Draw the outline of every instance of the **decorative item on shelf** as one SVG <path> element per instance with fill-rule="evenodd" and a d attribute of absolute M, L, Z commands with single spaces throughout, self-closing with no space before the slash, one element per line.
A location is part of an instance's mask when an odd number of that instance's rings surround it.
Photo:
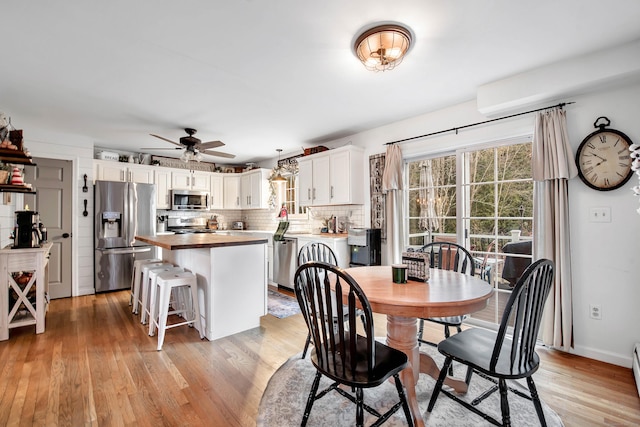
<path fill-rule="evenodd" d="M 4 112 L 0 112 L 0 142 L 3 142 L 8 139 L 9 134 L 10 130 L 10 120 L 6 115 Z"/>
<path fill-rule="evenodd" d="M 391 70 L 401 63 L 404 57 L 411 47 L 413 37 L 411 32 L 407 27 L 396 24 L 379 24 L 362 32 L 357 38 L 353 46 L 354 53 L 367 69 L 371 71 L 382 71 Z"/>
<path fill-rule="evenodd" d="M 23 186 L 24 184 L 23 176 L 22 175 L 22 171 L 17 166 L 13 166 L 10 182 L 11 185 L 16 185 Z"/>
<path fill-rule="evenodd" d="M 401 254 L 402 263 L 407 265 L 407 275 L 408 279 L 418 281 L 426 282 L 429 278 L 429 263 L 428 254 L 420 251 L 415 251 L 411 248 Z"/>
<path fill-rule="evenodd" d="M 318 153 L 329 150 L 327 147 L 323 146 L 318 146 L 314 147 L 308 148 L 303 148 L 304 154 L 304 156 L 306 156 Z"/>

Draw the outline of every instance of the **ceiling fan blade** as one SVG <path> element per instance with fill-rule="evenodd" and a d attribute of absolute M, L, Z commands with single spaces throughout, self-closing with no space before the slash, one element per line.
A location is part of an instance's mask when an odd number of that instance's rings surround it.
<path fill-rule="evenodd" d="M 199 148 L 203 150 L 205 149 L 222 147 L 222 146 L 226 145 L 221 141 L 208 141 L 210 142 L 206 142 L 199 144 Z"/>
<path fill-rule="evenodd" d="M 181 146 L 181 144 L 175 142 L 164 137 L 158 135 L 152 134 L 150 134 L 150 135 L 163 140 L 176 145 Z"/>
<path fill-rule="evenodd" d="M 206 150 L 201 152 L 203 153 L 203 154 L 220 157 L 226 158 L 230 158 L 231 159 L 236 157 L 235 155 L 227 153 L 216 151 Z"/>
<path fill-rule="evenodd" d="M 139 149 L 142 150 L 178 150 L 182 148 L 178 147 L 143 147 Z"/>

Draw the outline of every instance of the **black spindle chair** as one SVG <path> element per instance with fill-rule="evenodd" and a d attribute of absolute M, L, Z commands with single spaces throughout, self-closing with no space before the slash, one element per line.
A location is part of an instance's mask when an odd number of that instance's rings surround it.
<path fill-rule="evenodd" d="M 295 277 L 294 290 L 314 345 L 310 358 L 317 370 L 304 412 L 301 426 L 305 427 L 314 401 L 333 389 L 356 404 L 356 426 L 363 426 L 364 409 L 378 418 L 372 426 L 378 426 L 388 419 L 392 414 L 402 407 L 409 426 L 413 426 L 413 422 L 403 386 L 399 378 L 399 373 L 408 366 L 408 359 L 405 353 L 387 346 L 375 340 L 372 312 L 368 299 L 354 279 L 341 268 L 322 262 L 307 262 L 298 267 Z M 398 402 L 383 415 L 363 402 L 363 389 L 379 386 L 392 376 L 394 379 L 399 398 Z M 356 333 L 356 326 L 360 310 L 366 319 L 363 336 Z M 318 394 L 319 384 L 322 374 L 335 382 Z M 340 383 L 355 390 L 355 396 L 339 387 Z M 326 319 L 347 318 L 347 322 L 333 322 Z M 347 304 L 343 300 L 343 295 L 347 295 Z"/>
<path fill-rule="evenodd" d="M 509 389 L 505 380 L 526 378 L 530 394 L 527 398 L 532 400 L 541 425 L 547 426 L 540 401 L 532 376 L 539 367 L 539 357 L 535 350 L 535 346 L 545 304 L 553 282 L 553 262 L 543 259 L 535 262 L 526 269 L 512 291 L 504 311 L 498 332 L 477 328 L 467 329 L 439 343 L 437 350 L 446 357 L 428 406 L 428 412 L 431 412 L 440 393 L 443 393 L 493 424 L 507 426 L 511 425 L 507 394 Z M 500 393 L 502 424 L 476 407 L 477 402 L 486 397 L 487 392 L 471 403 L 462 400 L 442 387 L 447 371 L 453 360 L 466 365 L 471 370 L 477 371 L 483 376 L 496 380 Z"/>
<path fill-rule="evenodd" d="M 319 242 L 310 242 L 306 244 L 298 251 L 297 264 L 299 266 L 308 262 L 315 261 L 324 262 L 338 267 L 337 257 L 331 248 L 326 244 Z M 308 334 L 302 354 L 302 358 L 305 358 L 311 341 L 311 336 Z M 334 322 L 338 322 L 338 319 L 334 317 Z M 346 317 L 341 320 L 346 322 Z M 364 324 L 364 317 L 361 317 L 363 322 Z"/>
<path fill-rule="evenodd" d="M 460 245 L 450 242 L 434 242 L 423 246 L 422 251 L 429 254 L 430 267 L 447 270 L 451 270 L 473 276 L 475 272 L 475 263 L 474 259 L 467 249 Z M 469 316 L 465 314 L 456 316 L 427 318 L 419 320 L 418 342 L 435 346 L 438 344 L 422 339 L 425 320 L 440 324 L 444 326 L 445 339 L 450 336 L 450 327 L 456 327 L 458 334 L 461 330 L 461 323 Z"/>

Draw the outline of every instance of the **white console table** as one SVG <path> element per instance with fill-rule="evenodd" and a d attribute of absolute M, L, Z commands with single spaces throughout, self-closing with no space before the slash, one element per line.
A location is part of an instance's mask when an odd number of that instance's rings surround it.
<path fill-rule="evenodd" d="M 45 332 L 45 315 L 48 305 L 48 258 L 52 243 L 45 243 L 39 248 L 12 249 L 8 247 L 0 250 L 0 341 L 7 340 L 9 336 L 9 329 L 24 326 L 35 325 L 35 332 L 39 334 Z"/>

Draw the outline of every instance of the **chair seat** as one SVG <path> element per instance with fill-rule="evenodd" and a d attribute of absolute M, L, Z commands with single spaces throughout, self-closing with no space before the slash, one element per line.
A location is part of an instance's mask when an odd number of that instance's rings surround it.
<path fill-rule="evenodd" d="M 475 369 L 488 375 L 501 377 L 507 379 L 516 379 L 530 376 L 536 371 L 539 365 L 539 356 L 534 351 L 532 360 L 521 365 L 515 364 L 512 368 L 510 365 L 510 357 L 509 350 L 511 347 L 509 338 L 505 336 L 505 343 L 501 348 L 501 352 L 494 371 L 490 369 L 491 357 L 496 341 L 497 334 L 496 332 L 478 328 L 473 328 L 461 332 L 439 343 L 438 348 L 439 352 L 446 356 L 452 357 L 455 361 L 461 361 Z M 518 360 L 517 355 L 515 360 Z"/>
<path fill-rule="evenodd" d="M 448 326 L 456 326 L 461 325 L 463 321 L 465 321 L 468 317 L 468 315 L 459 315 L 461 316 L 438 317 L 432 317 L 425 319 L 433 322 Z"/>
<path fill-rule="evenodd" d="M 366 346 L 367 342 L 366 338 L 358 335 L 356 342 L 357 363 L 355 369 L 354 376 L 351 375 L 350 366 L 350 357 L 346 358 L 345 363 L 347 367 L 344 373 L 339 354 L 334 359 L 330 353 L 328 363 L 319 363 L 315 348 L 311 355 L 311 360 L 316 368 L 321 369 L 325 375 L 334 380 L 352 386 L 366 388 L 375 387 L 381 384 L 388 379 L 408 366 L 408 358 L 404 352 L 397 350 L 377 341 L 374 341 L 375 366 L 370 375 L 367 371 L 367 350 Z"/>

